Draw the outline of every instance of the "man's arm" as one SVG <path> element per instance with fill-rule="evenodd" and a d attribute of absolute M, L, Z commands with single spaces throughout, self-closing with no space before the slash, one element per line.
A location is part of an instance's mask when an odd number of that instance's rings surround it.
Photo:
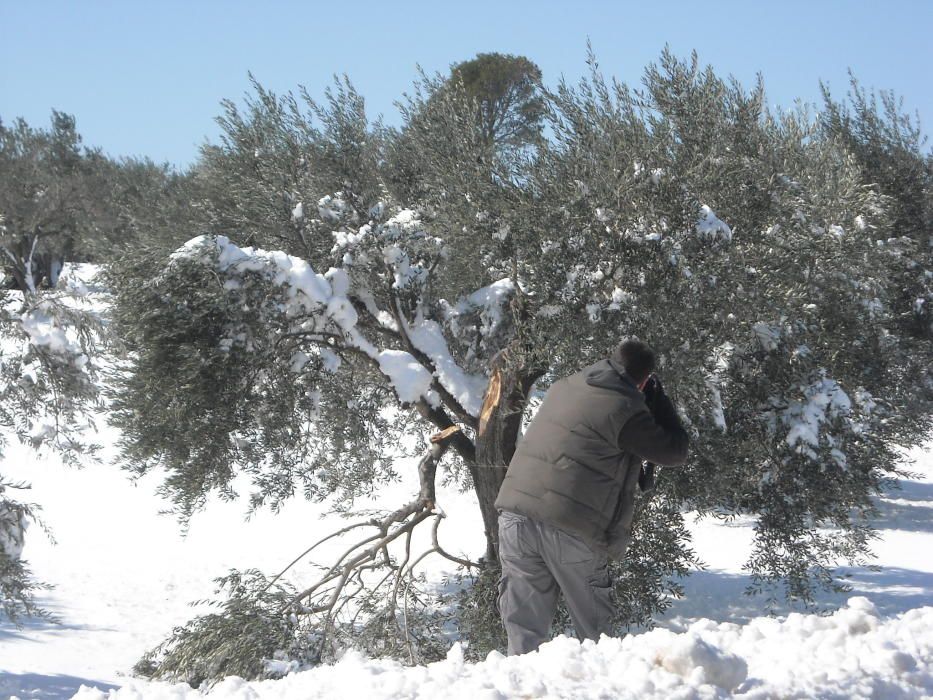
<path fill-rule="evenodd" d="M 624 424 L 618 436 L 618 446 L 620 450 L 633 453 L 647 461 L 665 466 L 678 466 L 684 464 L 687 457 L 688 437 L 680 422 L 672 403 L 657 383 L 652 396 L 651 412 L 645 411 L 637 413 Z"/>

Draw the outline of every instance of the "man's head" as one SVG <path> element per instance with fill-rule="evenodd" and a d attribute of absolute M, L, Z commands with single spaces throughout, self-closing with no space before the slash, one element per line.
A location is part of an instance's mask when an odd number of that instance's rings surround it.
<path fill-rule="evenodd" d="M 626 339 L 613 351 L 613 359 L 624 368 L 625 371 L 638 385 L 641 390 L 655 368 L 656 358 L 654 351 L 645 343 L 636 339 Z"/>

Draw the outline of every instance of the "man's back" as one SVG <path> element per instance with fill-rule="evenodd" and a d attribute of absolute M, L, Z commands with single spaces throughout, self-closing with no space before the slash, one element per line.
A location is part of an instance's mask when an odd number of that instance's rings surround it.
<path fill-rule="evenodd" d="M 616 444 L 618 435 L 625 423 L 637 412 L 647 411 L 643 395 L 604 360 L 552 385 L 527 432 L 519 443 L 496 502 L 496 507 L 526 515 L 579 535 L 596 544 L 603 544 L 604 534 L 611 522 L 618 501 L 627 484 L 630 462 Z"/>

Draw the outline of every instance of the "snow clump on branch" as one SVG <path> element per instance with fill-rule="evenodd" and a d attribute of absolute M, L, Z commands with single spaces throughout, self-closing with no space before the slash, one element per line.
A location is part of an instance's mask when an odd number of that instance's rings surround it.
<path fill-rule="evenodd" d="M 308 339 L 334 343 L 334 349 L 357 351 L 369 357 L 385 376 L 402 403 L 411 403 L 423 399 L 436 406 L 439 399 L 438 390 L 443 389 L 469 414 L 478 417 L 488 380 L 484 374 L 467 372 L 452 356 L 442 325 L 429 317 L 420 295 L 435 261 L 443 255 L 443 240 L 425 233 L 415 211 L 403 210 L 379 225 L 371 221 L 354 232 L 334 231 L 335 244 L 332 252 L 342 259 L 341 267 L 333 267 L 321 275 L 305 260 L 282 252 L 238 247 L 225 236 L 203 236 L 190 240 L 170 256 L 172 262 L 186 260 L 212 266 L 224 276 L 224 289 L 238 289 L 247 283 L 251 273 L 284 290 L 284 316 L 294 320 L 292 332 L 304 334 Z M 440 299 L 439 304 L 448 331 L 458 337 L 475 329 L 458 328 L 458 318 L 478 314 L 480 336 L 492 336 L 503 323 L 502 308 L 515 288 L 511 280 L 502 279 L 475 291 L 452 306 Z M 410 294 L 415 301 L 409 317 L 403 311 L 393 296 L 393 310 L 381 309 L 367 285 L 374 281 L 361 271 L 370 265 L 374 274 L 385 276 L 393 295 Z M 390 331 L 398 338 L 400 347 L 379 347 L 364 332 L 368 325 Z M 334 372 L 339 366 L 339 356 L 326 348 L 325 368 Z M 319 207 L 334 211 L 342 200 L 336 197 L 322 199 Z M 292 371 L 300 371 L 309 358 L 296 355 Z M 236 334 L 231 332 L 226 348 L 238 342 Z M 368 317 L 362 324 L 360 314 Z"/>
<path fill-rule="evenodd" d="M 323 275 L 314 271 L 306 260 L 278 251 L 267 251 L 253 247 L 240 248 L 224 236 L 201 236 L 189 241 L 171 256 L 172 260 L 188 259 L 203 263 L 214 261 L 217 270 L 228 278 L 225 283 L 236 282 L 242 284 L 246 273 L 257 273 L 286 292 L 285 317 L 297 318 L 294 331 L 325 335 L 339 335 L 346 346 L 362 352 L 375 361 L 403 402 L 412 402 L 427 396 L 432 377 L 410 353 L 400 350 L 376 348 L 358 329 L 358 314 L 349 297 L 349 277 L 343 269 L 333 268 Z M 331 354 L 327 365 L 336 369 L 337 364 Z"/>
<path fill-rule="evenodd" d="M 731 227 L 717 217 L 708 205 L 702 205 L 700 208 L 700 216 L 695 226 L 696 233 L 704 238 L 714 241 L 721 240 L 727 243 L 731 242 L 733 234 Z"/>

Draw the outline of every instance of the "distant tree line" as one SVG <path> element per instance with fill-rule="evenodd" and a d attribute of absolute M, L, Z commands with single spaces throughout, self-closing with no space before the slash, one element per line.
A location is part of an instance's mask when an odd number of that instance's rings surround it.
<path fill-rule="evenodd" d="M 167 164 L 158 165 L 147 159 L 116 159 L 106 156 L 100 149 L 84 146 L 74 116 L 53 110 L 49 128 L 32 127 L 20 118 L 7 125 L 0 120 L 0 246 L 7 287 L 27 291 L 42 287 L 54 287 L 65 261 L 103 263 L 133 245 L 173 242 L 185 236 L 177 229 L 191 220 L 188 208 L 193 198 L 194 171 L 179 172 Z"/>

